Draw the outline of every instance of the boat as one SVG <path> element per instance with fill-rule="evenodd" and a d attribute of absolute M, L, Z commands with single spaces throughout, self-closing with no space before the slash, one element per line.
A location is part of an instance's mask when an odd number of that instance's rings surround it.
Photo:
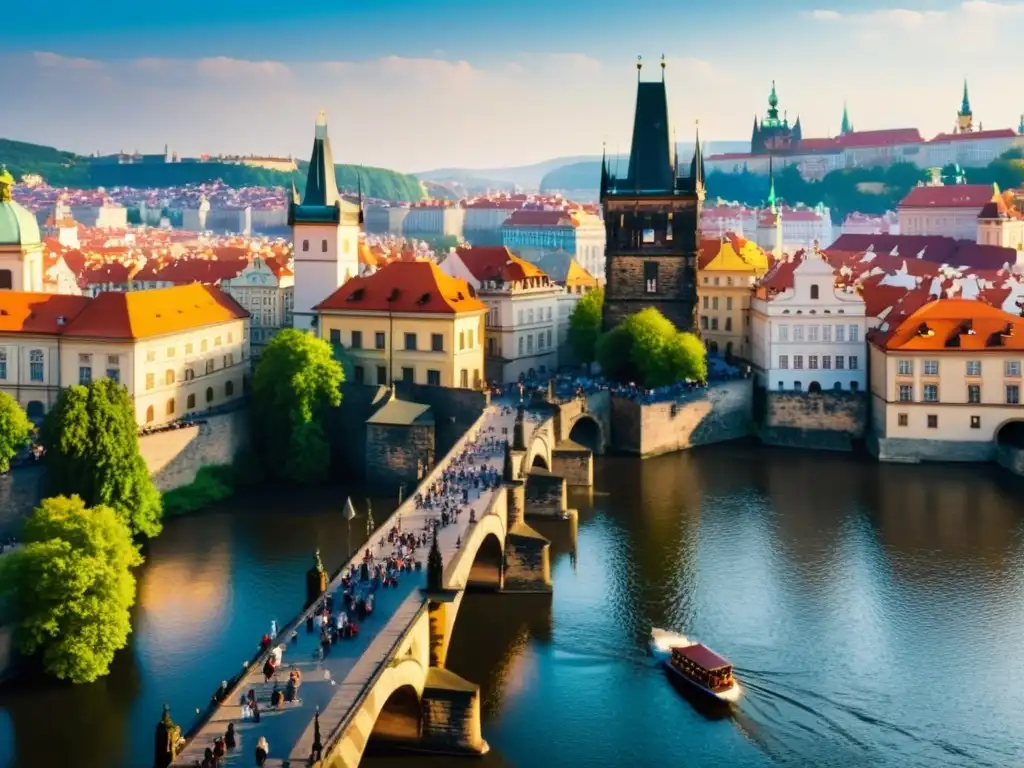
<path fill-rule="evenodd" d="M 651 632 L 651 648 L 654 656 L 665 669 L 697 692 L 720 702 L 731 703 L 739 700 L 742 691 L 734 676 L 732 665 L 724 658 L 703 644 L 690 641 L 684 636 L 654 628 Z"/>

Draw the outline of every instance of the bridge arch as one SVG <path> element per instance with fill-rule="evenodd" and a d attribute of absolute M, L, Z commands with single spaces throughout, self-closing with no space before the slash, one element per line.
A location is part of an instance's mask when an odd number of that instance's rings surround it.
<path fill-rule="evenodd" d="M 534 435 L 530 442 L 525 462 L 522 468 L 522 475 L 528 474 L 530 470 L 536 467 L 551 471 L 552 467 L 552 451 L 551 446 L 545 434 L 540 433 Z"/>
<path fill-rule="evenodd" d="M 568 433 L 569 440 L 589 449 L 592 453 L 601 454 L 605 443 L 602 424 L 589 413 L 582 413 L 573 420 Z"/>
<path fill-rule="evenodd" d="M 412 685 L 407 683 L 399 686 L 392 691 L 378 714 L 368 741 L 369 746 L 376 742 L 413 742 L 419 739 L 422 729 L 422 716 L 421 693 Z"/>
<path fill-rule="evenodd" d="M 1024 419 L 1011 419 L 1004 422 L 995 430 L 994 434 L 995 442 L 1001 446 L 1003 445 L 1019 449 L 1024 449 Z"/>

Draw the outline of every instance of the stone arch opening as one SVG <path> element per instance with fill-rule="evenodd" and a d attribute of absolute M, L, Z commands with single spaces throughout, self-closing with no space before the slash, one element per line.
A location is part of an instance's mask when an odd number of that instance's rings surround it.
<path fill-rule="evenodd" d="M 708 347 L 708 352 L 713 356 L 717 356 L 719 351 L 719 346 L 717 341 L 710 341 Z"/>
<path fill-rule="evenodd" d="M 569 439 L 573 442 L 583 446 L 595 453 L 599 453 L 601 448 L 602 443 L 601 426 L 592 416 L 584 415 L 579 417 L 572 427 L 569 434 Z"/>
<path fill-rule="evenodd" d="M 546 458 L 540 454 L 536 454 L 533 458 L 531 468 L 537 468 L 545 470 L 550 471 Z"/>
<path fill-rule="evenodd" d="M 822 388 L 819 382 L 815 381 L 809 382 L 808 389 L 807 388 L 808 393 L 822 393 Z"/>
<path fill-rule="evenodd" d="M 45 406 L 41 401 L 33 400 L 28 403 L 26 409 L 26 414 L 30 420 L 34 422 L 41 421 L 45 415 Z"/>
<path fill-rule="evenodd" d="M 377 747 L 389 744 L 414 742 L 419 739 L 422 727 L 422 709 L 419 694 L 413 686 L 406 684 L 398 687 L 391 693 L 377 717 L 367 745 L 369 747 Z"/>
<path fill-rule="evenodd" d="M 1024 420 L 1012 420 L 1006 422 L 999 427 L 995 434 L 996 444 L 1003 445 L 1019 449 L 1024 449 Z"/>
<path fill-rule="evenodd" d="M 503 585 L 504 554 L 501 542 L 494 533 L 489 533 L 480 544 L 467 577 L 467 588 L 484 591 L 499 591 Z"/>

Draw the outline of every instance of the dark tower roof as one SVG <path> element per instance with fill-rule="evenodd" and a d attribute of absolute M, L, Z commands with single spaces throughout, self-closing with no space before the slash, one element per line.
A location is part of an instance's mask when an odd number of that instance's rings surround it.
<path fill-rule="evenodd" d="M 844 102 L 843 112 L 840 131 L 841 135 L 846 135 L 852 132 L 852 126 L 850 121 L 846 103 Z"/>
<path fill-rule="evenodd" d="M 695 150 L 690 166 L 690 178 L 696 188 L 703 188 L 705 177 L 703 156 L 699 133 L 699 127 L 696 131 Z"/>
<path fill-rule="evenodd" d="M 971 115 L 971 110 L 968 92 L 968 85 L 965 78 L 963 90 L 962 102 L 959 114 L 962 116 L 967 116 Z"/>
<path fill-rule="evenodd" d="M 316 123 L 314 144 L 309 165 L 306 185 L 302 205 L 309 206 L 331 207 L 336 205 L 340 198 L 336 182 L 335 169 L 327 129 L 326 114 L 321 110 Z"/>
<path fill-rule="evenodd" d="M 674 190 L 675 149 L 672 145 L 665 85 L 664 81 L 654 82 L 639 82 L 638 86 L 634 125 L 627 178 L 621 187 L 632 190 L 653 192 Z"/>

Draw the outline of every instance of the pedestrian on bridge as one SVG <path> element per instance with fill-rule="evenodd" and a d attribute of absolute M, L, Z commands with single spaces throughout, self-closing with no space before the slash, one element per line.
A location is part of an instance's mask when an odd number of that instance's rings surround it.
<path fill-rule="evenodd" d="M 255 751 L 256 768 L 262 768 L 265 764 L 268 758 L 269 752 L 269 744 L 265 737 L 261 736 L 258 741 Z"/>

